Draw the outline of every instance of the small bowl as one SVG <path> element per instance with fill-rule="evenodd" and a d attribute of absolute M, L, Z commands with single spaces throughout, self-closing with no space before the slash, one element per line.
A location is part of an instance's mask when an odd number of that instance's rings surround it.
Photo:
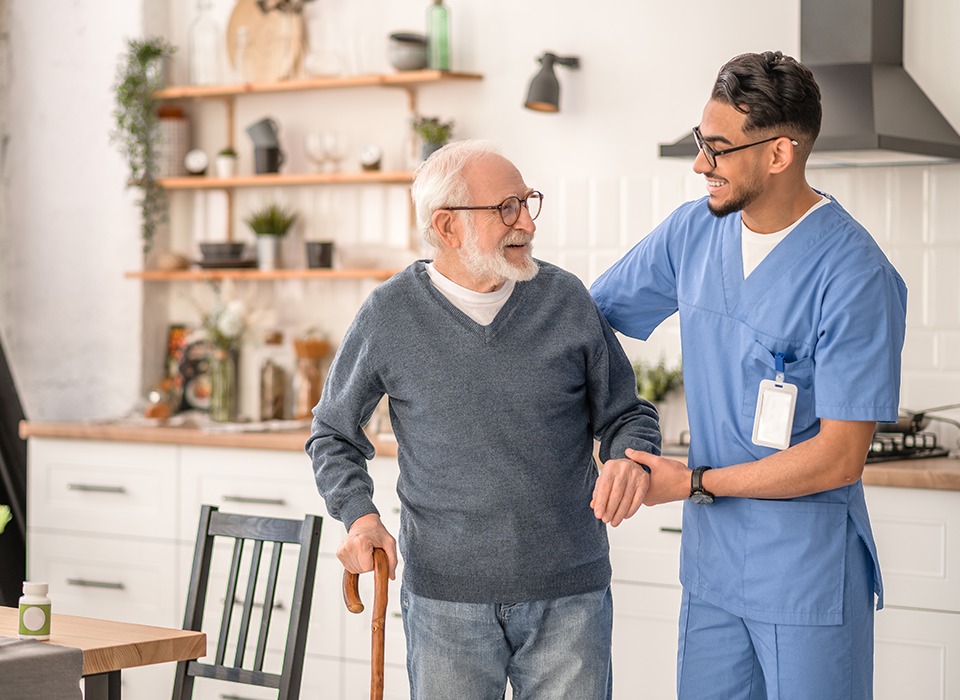
<path fill-rule="evenodd" d="M 392 66 L 399 71 L 421 70 L 427 66 L 427 40 L 423 35 L 408 33 L 395 33 L 390 36 L 388 47 L 388 58 Z"/>
<path fill-rule="evenodd" d="M 200 243 L 199 245 L 204 259 L 211 260 L 217 260 L 236 259 L 242 257 L 245 245 L 244 243 L 236 243 L 228 242 L 226 243 Z"/>

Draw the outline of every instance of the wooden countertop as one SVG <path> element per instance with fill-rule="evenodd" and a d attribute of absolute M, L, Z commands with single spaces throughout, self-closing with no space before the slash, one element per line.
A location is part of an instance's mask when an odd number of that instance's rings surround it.
<path fill-rule="evenodd" d="M 25 439 L 32 437 L 44 437 L 174 444 L 222 447 L 302 451 L 311 432 L 305 429 L 281 430 L 258 432 L 211 432 L 195 427 L 135 426 L 106 423 L 49 423 L 22 421 L 19 430 L 20 438 Z M 372 439 L 378 456 L 396 456 L 397 450 L 396 443 L 388 440 Z"/>
<path fill-rule="evenodd" d="M 194 427 L 132 426 L 103 423 L 43 423 L 23 421 L 20 425 L 20 438 L 45 437 L 139 442 L 302 451 L 310 432 L 304 429 L 263 432 L 208 432 Z M 871 463 L 864 468 L 863 483 L 867 485 L 954 490 L 960 490 L 960 459 L 940 458 Z M 397 456 L 397 446 L 394 441 L 371 439 L 379 456 Z"/>

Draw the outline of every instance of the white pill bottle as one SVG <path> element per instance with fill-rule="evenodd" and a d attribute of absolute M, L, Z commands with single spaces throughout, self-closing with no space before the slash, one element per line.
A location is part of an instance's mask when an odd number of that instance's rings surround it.
<path fill-rule="evenodd" d="M 49 640 L 50 632 L 51 599 L 47 596 L 48 590 L 48 583 L 42 582 L 23 582 L 23 595 L 19 600 L 19 639 Z"/>

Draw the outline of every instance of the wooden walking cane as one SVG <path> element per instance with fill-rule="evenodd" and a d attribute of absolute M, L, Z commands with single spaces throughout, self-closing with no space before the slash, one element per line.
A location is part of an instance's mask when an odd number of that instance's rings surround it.
<path fill-rule="evenodd" d="M 384 687 L 384 665 L 385 625 L 389 576 L 389 565 L 386 553 L 382 548 L 375 548 L 373 552 L 374 560 L 374 603 L 372 618 L 371 690 L 370 695 L 371 700 L 382 700 Z M 359 595 L 359 575 L 351 573 L 345 570 L 342 583 L 344 601 L 348 610 L 352 613 L 358 614 L 365 610 Z"/>

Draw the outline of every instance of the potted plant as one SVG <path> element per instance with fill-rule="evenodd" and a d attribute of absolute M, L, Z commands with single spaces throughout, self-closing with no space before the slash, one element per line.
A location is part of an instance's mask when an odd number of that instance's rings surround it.
<path fill-rule="evenodd" d="M 682 363 L 673 369 L 667 369 L 665 358 L 661 357 L 659 363 L 654 367 L 641 360 L 632 363 L 636 378 L 637 393 L 641 397 L 655 404 L 664 400 L 670 392 L 681 387 L 683 383 Z"/>
<path fill-rule="evenodd" d="M 258 268 L 262 270 L 273 270 L 281 266 L 280 245 L 281 241 L 297 218 L 298 214 L 276 203 L 272 203 L 254 211 L 244 220 L 257 236 Z"/>
<path fill-rule="evenodd" d="M 236 173 L 236 168 L 238 155 L 235 149 L 231 146 L 227 146 L 218 153 L 215 161 L 215 165 L 217 177 L 222 178 L 226 178 L 233 177 Z"/>
<path fill-rule="evenodd" d="M 144 252 L 148 252 L 159 224 L 166 220 L 167 203 L 164 191 L 156 182 L 159 135 L 157 111 L 159 101 L 153 94 L 164 86 L 164 62 L 176 49 L 161 38 L 150 38 L 142 40 L 128 40 L 128 48 L 118 67 L 115 87 L 116 106 L 114 113 L 116 125 L 110 139 L 117 144 L 130 169 L 128 185 L 141 188 L 141 197 L 138 201 L 141 211 L 141 233 L 144 244 Z"/>
<path fill-rule="evenodd" d="M 415 116 L 412 127 L 414 131 L 422 140 L 422 159 L 426 160 L 430 155 L 441 147 L 451 138 L 454 124 L 453 120 L 442 123 L 438 117 L 431 117 Z"/>

